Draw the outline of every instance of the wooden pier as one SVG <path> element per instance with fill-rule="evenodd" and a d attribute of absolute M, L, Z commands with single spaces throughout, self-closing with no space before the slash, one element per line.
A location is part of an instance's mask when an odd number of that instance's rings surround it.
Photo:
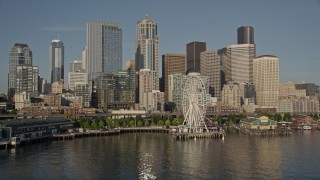
<path fill-rule="evenodd" d="M 0 141 L 0 149 L 5 148 L 6 150 L 9 146 L 9 142 L 7 141 Z"/>
<path fill-rule="evenodd" d="M 120 134 L 127 133 L 170 133 L 171 130 L 169 129 L 164 128 L 160 127 L 143 127 L 139 128 L 121 128 L 120 130 Z"/>
<path fill-rule="evenodd" d="M 208 138 L 219 139 L 224 139 L 225 135 L 224 131 L 215 131 L 213 132 L 194 133 L 172 133 L 173 138 L 178 139 L 176 140 L 181 140 L 198 139 Z"/>

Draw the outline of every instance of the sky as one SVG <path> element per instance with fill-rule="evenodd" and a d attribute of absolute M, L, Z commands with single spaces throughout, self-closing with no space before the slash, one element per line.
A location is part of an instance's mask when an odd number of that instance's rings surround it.
<path fill-rule="evenodd" d="M 254 26 L 254 36 L 256 47 L 256 55 L 274 55 L 280 58 L 280 82 L 292 81 L 297 83 L 302 81 L 320 84 L 320 0 L 310 0 L 306 1 L 296 0 L 270 0 L 266 1 L 248 0 L 223 0 L 219 1 L 205 0 L 110 0 L 56 0 L 52 1 L 36 0 L 0 0 L 0 92 L 7 92 L 7 81 L 9 53 L 14 43 L 27 43 L 33 52 L 33 65 L 40 68 L 40 76 L 49 80 L 49 47 L 52 40 L 58 38 L 63 41 L 65 48 L 65 80 L 69 71 L 70 62 L 77 59 L 81 59 L 81 53 L 86 44 L 86 23 L 90 20 L 100 20 L 117 23 L 121 26 L 123 34 L 123 67 L 128 59 L 134 59 L 134 52 L 136 33 L 136 25 L 138 21 L 143 19 L 146 14 L 158 24 L 158 31 L 160 47 L 160 55 L 167 53 L 186 53 L 186 44 L 193 41 L 203 41 L 207 43 L 207 49 L 216 51 L 221 48 L 237 43 L 237 28 L 246 25 Z M 161 56 L 159 62 L 161 63 Z"/>

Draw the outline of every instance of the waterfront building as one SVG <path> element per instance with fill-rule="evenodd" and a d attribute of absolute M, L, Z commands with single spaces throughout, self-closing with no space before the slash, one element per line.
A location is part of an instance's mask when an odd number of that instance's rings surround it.
<path fill-rule="evenodd" d="M 32 52 L 28 45 L 27 44 L 15 43 L 11 49 L 10 51 L 9 58 L 9 62 L 8 81 L 8 94 L 9 100 L 11 100 L 15 93 L 16 83 L 17 65 L 32 65 Z"/>
<path fill-rule="evenodd" d="M 211 95 L 211 97 L 217 97 L 219 103 L 221 100 L 221 74 L 221 60 L 219 55 L 214 51 L 205 51 L 200 53 L 200 66 L 201 72 L 200 70 L 201 75 L 208 76 L 209 95 L 210 93 Z"/>
<path fill-rule="evenodd" d="M 50 117 L 43 119 L 13 119 L 9 121 L 5 120 L 0 120 L 0 128 L 2 133 L 6 138 L 7 142 L 10 140 L 12 145 L 17 145 L 26 141 L 30 142 L 34 140 L 38 140 L 43 138 L 47 138 L 51 137 L 54 133 L 65 133 L 69 129 L 73 128 L 74 124 L 72 121 L 63 117 Z"/>
<path fill-rule="evenodd" d="M 96 78 L 102 73 L 114 73 L 121 69 L 122 65 L 122 30 L 119 24 L 106 22 L 102 21 L 92 20 L 87 23 L 87 44 L 85 54 L 86 52 L 86 61 L 85 65 L 90 81 Z"/>
<path fill-rule="evenodd" d="M 278 98 L 279 92 L 279 58 L 275 56 L 269 55 L 264 55 L 256 58 L 255 58 L 253 62 L 254 82 L 256 90 L 256 103 L 261 107 L 271 108 L 275 108 L 277 105 Z"/>
<path fill-rule="evenodd" d="M 152 92 L 152 90 L 159 90 L 159 80 L 158 75 L 156 71 L 152 71 L 149 69 L 141 69 L 139 72 L 139 102 L 141 109 L 142 107 L 147 108 L 143 106 L 145 101 L 144 98 L 144 93 Z"/>
<path fill-rule="evenodd" d="M 169 89 L 168 88 L 168 76 L 171 74 L 179 73 L 184 74 L 185 72 L 185 55 L 181 54 L 176 54 L 169 53 L 162 55 L 162 78 L 164 89 L 165 98 L 165 102 L 169 102 L 168 94 Z"/>
<path fill-rule="evenodd" d="M 281 97 L 292 96 L 301 97 L 305 97 L 307 96 L 306 89 L 298 89 L 296 88 L 296 84 L 292 82 L 288 82 L 284 83 L 281 83 L 279 86 L 279 98 Z"/>
<path fill-rule="evenodd" d="M 83 83 L 77 82 L 76 84 L 75 82 L 74 92 L 75 96 L 80 97 L 81 97 L 81 104 L 82 102 L 81 106 L 83 107 L 87 107 L 86 108 L 90 107 L 90 96 L 91 98 L 90 94 L 91 94 L 89 86 L 87 83 Z"/>
<path fill-rule="evenodd" d="M 235 106 L 241 106 L 241 99 L 240 92 L 240 88 L 239 84 L 233 81 L 231 81 L 229 82 L 223 86 L 222 95 L 222 102 L 224 105 Z"/>
<path fill-rule="evenodd" d="M 57 81 L 62 81 L 60 82 L 64 83 L 64 46 L 62 41 L 60 40 L 52 40 L 50 47 L 50 70 L 51 76 L 50 74 L 51 80 L 51 84 Z"/>
<path fill-rule="evenodd" d="M 136 71 L 140 71 L 140 69 L 150 69 L 151 71 L 155 71 L 159 77 L 159 40 L 157 27 L 157 23 L 151 19 L 147 14 L 142 20 L 137 22 L 136 29 L 136 37 L 135 50 L 136 48 L 135 57 L 135 61 Z"/>
<path fill-rule="evenodd" d="M 241 127 L 243 127 L 247 129 L 264 130 L 276 129 L 277 127 L 277 121 L 270 119 L 266 116 L 260 116 L 262 117 L 255 119 L 257 118 L 249 117 L 245 119 L 241 120 L 240 125 L 241 123 Z"/>
<path fill-rule="evenodd" d="M 251 26 L 242 26 L 237 29 L 237 35 L 238 41 L 237 39 L 238 44 L 254 44 L 254 28 Z"/>
<path fill-rule="evenodd" d="M 222 55 L 221 56 L 222 65 L 226 82 L 230 81 L 234 81 L 238 83 L 247 82 L 253 82 L 253 60 L 255 57 L 255 45 L 253 44 L 238 44 L 234 45 L 230 45 L 225 48 L 218 50 L 218 54 Z"/>
<path fill-rule="evenodd" d="M 188 74 L 189 70 L 195 69 L 199 72 L 201 71 L 200 62 L 201 61 L 200 57 L 200 53 L 204 51 L 206 51 L 206 44 L 207 43 L 203 42 L 194 41 L 189 43 L 186 46 L 186 74 Z"/>
<path fill-rule="evenodd" d="M 39 69 L 37 66 L 25 65 L 17 65 L 16 68 L 16 84 L 15 93 L 25 92 L 29 94 L 32 97 L 37 97 L 39 94 L 38 89 Z"/>

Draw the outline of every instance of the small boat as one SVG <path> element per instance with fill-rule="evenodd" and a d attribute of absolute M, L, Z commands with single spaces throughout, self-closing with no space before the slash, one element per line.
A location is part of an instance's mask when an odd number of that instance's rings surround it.
<path fill-rule="evenodd" d="M 304 125 L 303 128 L 303 130 L 311 130 L 312 129 L 311 126 L 307 125 Z"/>

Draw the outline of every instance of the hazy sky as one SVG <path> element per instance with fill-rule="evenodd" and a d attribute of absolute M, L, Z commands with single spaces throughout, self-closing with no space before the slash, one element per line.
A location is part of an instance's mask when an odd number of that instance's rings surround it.
<path fill-rule="evenodd" d="M 81 58 L 81 52 L 86 43 L 86 23 L 90 20 L 101 20 L 120 23 L 123 33 L 123 65 L 129 59 L 134 59 L 134 44 L 136 36 L 135 30 L 137 21 L 143 19 L 146 14 L 158 23 L 158 32 L 160 44 L 160 55 L 167 53 L 185 53 L 187 43 L 193 41 L 206 41 L 208 50 L 216 50 L 237 42 L 236 31 L 239 26 L 250 25 L 254 27 L 257 56 L 265 54 L 275 55 L 280 58 L 280 82 L 291 80 L 295 82 L 300 81 L 314 82 L 320 85 L 320 0 L 310 0 L 306 1 L 298 0 L 270 0 L 266 1 L 248 0 L 225 0 L 221 1 L 203 0 L 99 0 L 0 0 L 0 91 L 7 92 L 8 57 L 10 49 L 14 43 L 27 43 L 33 51 L 33 66 L 39 66 L 41 76 L 48 79 L 49 63 L 49 47 L 52 39 L 56 39 L 59 35 L 65 46 L 65 80 L 69 69 L 70 61 Z"/>

